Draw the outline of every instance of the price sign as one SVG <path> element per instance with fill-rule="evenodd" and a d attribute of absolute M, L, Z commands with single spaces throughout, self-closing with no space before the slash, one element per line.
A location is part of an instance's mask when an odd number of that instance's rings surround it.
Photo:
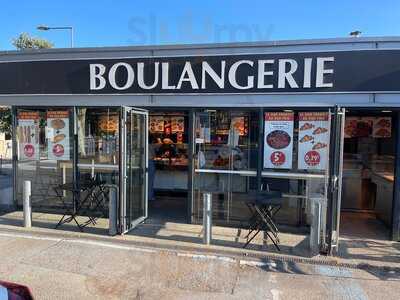
<path fill-rule="evenodd" d="M 292 167 L 293 141 L 294 113 L 290 112 L 269 112 L 265 114 L 264 143 L 264 168 L 270 168 L 291 169 Z"/>
<path fill-rule="evenodd" d="M 280 166 L 284 164 L 286 160 L 285 154 L 283 152 L 279 151 L 276 151 L 271 154 L 270 160 L 274 166 Z"/>
<path fill-rule="evenodd" d="M 312 150 L 312 151 L 307 152 L 304 158 L 304 162 L 305 161 L 307 165 L 312 166 L 317 166 L 320 162 L 321 158 L 319 153 L 316 151 Z"/>
<path fill-rule="evenodd" d="M 301 112 L 299 115 L 299 135 L 298 158 L 298 169 L 304 169 L 323 170 L 326 168 L 329 143 L 329 116 L 327 112 Z"/>

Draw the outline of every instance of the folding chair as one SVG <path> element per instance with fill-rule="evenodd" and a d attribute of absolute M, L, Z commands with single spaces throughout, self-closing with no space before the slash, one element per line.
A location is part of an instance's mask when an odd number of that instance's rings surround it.
<path fill-rule="evenodd" d="M 261 191 L 259 192 L 250 194 L 251 198 L 250 200 L 246 201 L 246 205 L 251 213 L 251 217 L 248 224 L 249 231 L 246 237 L 246 242 L 243 248 L 246 248 L 253 239 L 262 231 L 266 234 L 273 243 L 277 250 L 280 251 L 279 244 L 279 231 L 275 222 L 274 218 L 276 214 L 280 209 L 282 205 L 283 198 L 282 197 L 282 193 L 278 191 Z"/>

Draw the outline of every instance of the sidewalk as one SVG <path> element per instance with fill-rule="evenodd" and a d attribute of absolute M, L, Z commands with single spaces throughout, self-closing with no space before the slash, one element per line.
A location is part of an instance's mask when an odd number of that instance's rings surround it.
<path fill-rule="evenodd" d="M 168 223 L 160 225 L 150 224 L 143 224 L 128 234 L 121 236 L 108 237 L 108 221 L 104 219 L 99 221 L 97 227 L 87 227 L 83 233 L 78 231 L 77 227 L 72 225 L 62 226 L 58 230 L 53 229 L 59 218 L 57 215 L 39 214 L 33 220 L 33 227 L 29 229 L 22 227 L 22 220 L 20 212 L 17 212 L 0 216 L 0 232 L 12 234 L 32 234 L 44 237 L 55 237 L 69 239 L 83 239 L 111 243 L 117 245 L 133 245 L 139 247 L 155 249 L 166 251 L 182 251 L 199 254 L 240 258 L 245 257 L 257 262 L 276 261 L 296 262 L 317 265 L 344 266 L 342 267 L 368 269 L 372 272 L 389 271 L 400 272 L 400 246 L 398 242 L 365 240 L 362 245 L 359 241 L 344 240 L 343 244 L 347 243 L 344 251 L 340 252 L 341 257 L 332 257 L 320 256 L 308 257 L 299 252 L 277 252 L 272 248 L 264 247 L 260 241 L 250 249 L 242 249 L 240 238 L 246 233 L 242 232 L 238 235 L 238 230 L 234 229 L 214 226 L 213 245 L 202 245 L 201 226 L 184 224 Z M 297 239 L 296 243 L 304 243 L 303 237 L 295 235 Z M 365 247 L 366 243 L 374 244 L 376 247 Z M 358 251 L 349 251 L 350 247 L 356 248 Z"/>
<path fill-rule="evenodd" d="M 39 230 L 13 230 L 3 226 L 0 230 L 0 252 L 2 256 L 0 267 L 0 277 L 5 280 L 20 283 L 30 287 L 36 299 L 224 299 L 269 299 L 273 300 L 290 299 L 383 299 L 397 299 L 400 286 L 400 273 L 373 273 L 366 270 L 308 264 L 278 260 L 274 261 L 258 260 L 248 257 L 237 257 L 220 254 L 214 255 L 201 252 L 182 251 L 180 247 L 167 249 L 139 246 L 135 243 L 124 238 L 108 238 L 91 239 L 88 235 L 64 234 L 60 231 L 50 233 Z"/>

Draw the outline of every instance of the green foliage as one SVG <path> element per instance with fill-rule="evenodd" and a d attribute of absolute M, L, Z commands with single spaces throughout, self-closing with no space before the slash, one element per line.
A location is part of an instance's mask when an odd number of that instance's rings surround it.
<path fill-rule="evenodd" d="M 44 39 L 33 37 L 26 33 L 21 33 L 17 38 L 13 39 L 12 43 L 18 50 L 29 49 L 43 49 L 52 48 L 53 44 L 50 42 Z"/>
<path fill-rule="evenodd" d="M 7 134 L 6 135 L 6 136 L 10 136 L 11 134 L 11 130 L 12 116 L 11 109 L 6 107 L 0 107 L 0 132 Z"/>

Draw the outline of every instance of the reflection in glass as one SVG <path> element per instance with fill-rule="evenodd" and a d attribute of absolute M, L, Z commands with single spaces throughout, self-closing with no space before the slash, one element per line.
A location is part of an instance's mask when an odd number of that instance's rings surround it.
<path fill-rule="evenodd" d="M 77 108 L 78 137 L 78 169 L 81 177 L 94 177 L 109 184 L 118 184 L 119 170 L 119 120 L 120 108 Z"/>
<path fill-rule="evenodd" d="M 200 222 L 202 217 L 203 193 L 210 191 L 213 195 L 214 223 L 232 224 L 248 218 L 245 202 L 248 192 L 257 188 L 256 172 L 258 153 L 258 112 L 245 111 L 216 110 L 218 111 L 205 111 L 196 113 L 195 120 L 195 134 L 196 152 L 194 164 L 196 169 L 194 177 L 194 222 Z"/>

